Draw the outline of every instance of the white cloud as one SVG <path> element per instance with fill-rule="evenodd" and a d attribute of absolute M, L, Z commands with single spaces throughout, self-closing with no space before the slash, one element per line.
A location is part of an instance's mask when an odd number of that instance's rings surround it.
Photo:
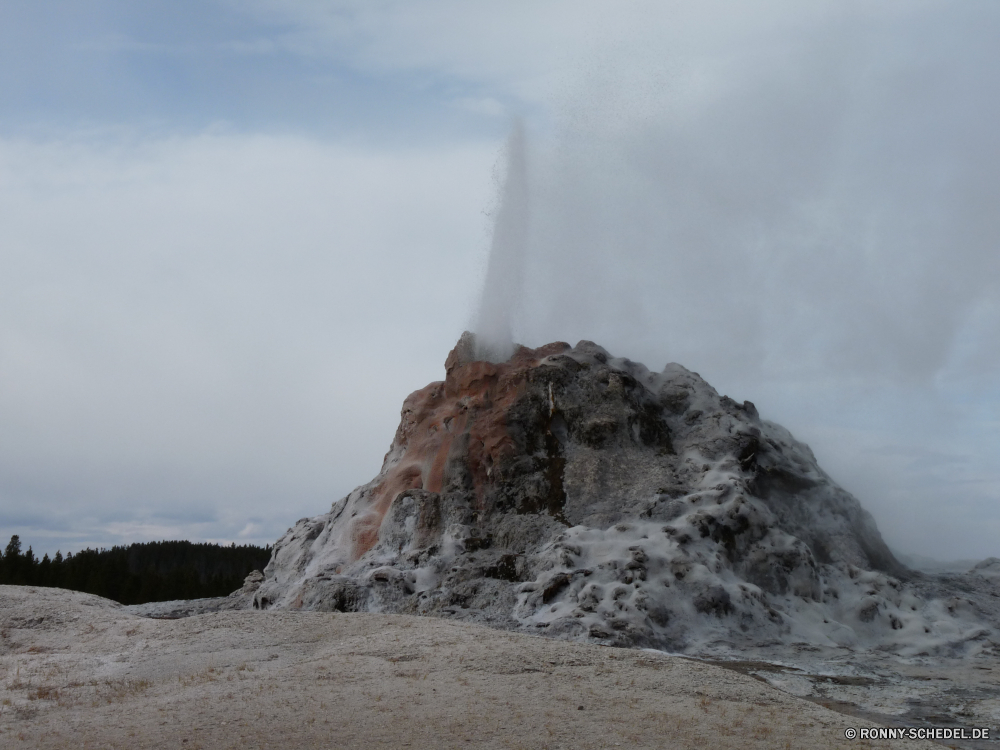
<path fill-rule="evenodd" d="M 597 0 L 517 0 L 501 3 L 471 3 L 460 0 L 427 0 L 417 3 L 395 0 L 374 3 L 363 0 L 258 0 L 233 6 L 255 13 L 259 19 L 283 28 L 282 45 L 299 53 L 343 60 L 363 70 L 387 73 L 421 74 L 457 81 L 548 107 L 581 77 L 600 76 L 607 64 L 627 78 L 644 78 L 671 70 L 745 64 L 746 40 L 766 38 L 770 44 L 757 45 L 755 55 L 780 56 L 796 44 L 798 37 L 824 27 L 834 28 L 881 19 L 893 19 L 939 3 L 848 3 L 832 0 L 805 4 L 782 0 L 747 3 L 733 0 L 672 1 L 628 0 L 611 4 Z"/>
<path fill-rule="evenodd" d="M 484 115 L 488 117 L 498 117 L 509 116 L 509 110 L 504 104 L 491 97 L 461 97 L 454 102 L 456 106 L 474 113 Z"/>
<path fill-rule="evenodd" d="M 27 502 L 37 514 L 75 514 L 115 536 L 110 519 L 136 529 L 162 527 L 161 516 L 179 510 L 188 521 L 205 509 L 200 536 L 235 537 L 250 516 L 266 517 L 266 539 L 300 516 L 315 512 L 375 472 L 395 428 L 405 394 L 442 375 L 443 354 L 458 337 L 472 303 L 486 241 L 482 209 L 490 189 L 493 145 L 460 145 L 433 151 L 371 151 L 289 137 L 201 136 L 108 147 L 86 142 L 0 142 L 0 263 L 0 448 L 4 485 L 0 490 L 0 514 L 8 518 Z"/>

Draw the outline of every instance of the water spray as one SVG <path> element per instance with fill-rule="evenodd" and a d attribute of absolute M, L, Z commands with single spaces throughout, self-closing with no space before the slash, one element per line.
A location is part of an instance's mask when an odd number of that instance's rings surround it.
<path fill-rule="evenodd" d="M 506 144 L 506 172 L 501 186 L 485 280 L 474 322 L 474 331 L 476 335 L 475 358 L 495 362 L 506 361 L 514 351 L 512 324 L 512 312 L 520 297 L 528 233 L 528 195 L 524 129 L 521 120 L 515 120 Z"/>

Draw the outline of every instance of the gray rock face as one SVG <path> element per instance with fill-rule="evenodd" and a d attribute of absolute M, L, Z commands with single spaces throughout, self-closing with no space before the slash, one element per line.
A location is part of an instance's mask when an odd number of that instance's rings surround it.
<path fill-rule="evenodd" d="M 810 449 L 781 427 L 760 418 L 753 404 L 721 396 L 697 375 L 674 363 L 655 374 L 588 341 L 518 350 L 506 363 L 474 361 L 475 341 L 466 333 L 446 361 L 446 378 L 407 397 L 400 424 L 379 476 L 335 503 L 328 513 L 300 521 L 279 540 L 253 599 L 253 607 L 408 613 L 471 619 L 501 627 L 618 644 L 704 652 L 718 647 L 786 642 L 918 652 L 975 641 L 987 632 L 973 608 L 963 612 L 926 593 L 886 547 L 870 514 L 820 469 Z"/>

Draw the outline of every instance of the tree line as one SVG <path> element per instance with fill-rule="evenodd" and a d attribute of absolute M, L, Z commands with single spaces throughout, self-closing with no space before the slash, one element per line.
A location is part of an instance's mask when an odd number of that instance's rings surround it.
<path fill-rule="evenodd" d="M 224 596 L 241 587 L 245 577 L 253 570 L 262 570 L 271 557 L 271 548 L 251 545 L 231 546 L 183 541 L 148 542 L 95 550 L 88 548 L 75 554 L 58 552 L 50 559 L 47 553 L 39 560 L 30 547 L 23 553 L 19 535 L 14 535 L 0 556 L 0 584 L 25 585 L 62 588 L 94 594 L 125 604 Z"/>

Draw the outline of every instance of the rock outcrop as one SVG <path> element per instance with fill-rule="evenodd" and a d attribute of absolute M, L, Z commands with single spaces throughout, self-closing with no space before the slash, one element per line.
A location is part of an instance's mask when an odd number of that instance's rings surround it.
<path fill-rule="evenodd" d="M 753 404 L 721 396 L 695 373 L 673 363 L 658 374 L 587 341 L 518 349 L 508 361 L 498 364 L 474 360 L 475 341 L 467 332 L 446 360 L 446 378 L 412 394 L 404 401 L 400 424 L 379 475 L 334 504 L 329 513 L 301 520 L 280 539 L 253 599 L 253 607 L 425 614 L 476 620 L 500 627 L 601 642 L 703 652 L 722 647 L 783 642 L 918 652 L 982 640 L 987 632 L 976 613 L 934 596 L 887 549 L 870 514 L 821 470 L 809 448 L 780 426 L 760 418 Z"/>

